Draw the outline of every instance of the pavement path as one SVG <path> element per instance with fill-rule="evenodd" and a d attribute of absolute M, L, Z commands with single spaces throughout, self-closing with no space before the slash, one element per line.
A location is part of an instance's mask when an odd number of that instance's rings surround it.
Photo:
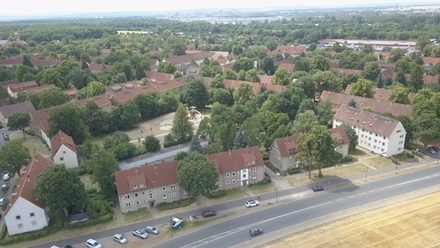
<path fill-rule="evenodd" d="M 286 182 L 284 180 L 281 176 L 275 174 L 271 169 L 266 166 L 265 167 L 265 173 L 267 173 L 271 178 L 272 183 L 276 186 L 278 190 L 283 190 L 287 189 L 292 188 L 292 186 Z"/>

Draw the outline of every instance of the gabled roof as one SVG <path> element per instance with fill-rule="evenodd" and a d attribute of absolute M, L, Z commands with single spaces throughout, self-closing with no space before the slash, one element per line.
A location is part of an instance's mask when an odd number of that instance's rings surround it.
<path fill-rule="evenodd" d="M 423 57 L 423 62 L 426 64 L 433 64 L 431 65 L 435 64 L 440 63 L 440 58 L 434 57 Z"/>
<path fill-rule="evenodd" d="M 262 75 L 257 76 L 260 78 L 260 83 L 265 84 L 272 84 L 272 76 Z"/>
<path fill-rule="evenodd" d="M 145 74 L 150 81 L 155 82 L 165 81 L 173 79 L 173 75 L 168 73 L 157 72 L 149 71 L 144 71 Z"/>
<path fill-rule="evenodd" d="M 361 75 L 363 71 L 363 70 L 348 69 L 340 68 L 333 68 L 333 70 L 335 70 L 338 74 L 349 75 Z"/>
<path fill-rule="evenodd" d="M 277 49 L 278 50 L 284 53 L 287 53 L 293 55 L 299 55 L 303 53 L 308 55 L 309 51 L 307 51 L 306 47 L 302 46 L 278 46 Z"/>
<path fill-rule="evenodd" d="M 254 145 L 253 147 L 245 148 L 207 155 L 208 159 L 215 161 L 215 165 L 219 173 L 222 174 L 235 171 L 238 171 L 242 169 L 248 169 L 254 167 L 264 166 L 264 164 L 259 147 Z"/>
<path fill-rule="evenodd" d="M 15 57 L 17 58 L 0 59 L 0 65 L 19 65 L 23 64 L 23 58 L 19 57 Z"/>
<path fill-rule="evenodd" d="M 38 110 L 32 113 L 31 112 L 31 117 L 34 123 L 47 134 L 49 130 L 48 120 L 49 116 L 49 112 L 54 108 L 52 106 L 51 108 L 41 109 L 43 110 Z"/>
<path fill-rule="evenodd" d="M 374 88 L 374 99 L 382 101 L 389 101 L 389 98 L 392 92 L 392 90 L 381 88 Z M 350 95 L 351 90 L 352 86 L 351 84 L 348 84 L 344 93 L 348 95 Z M 411 99 L 415 97 L 416 95 L 416 93 L 409 93 L 408 96 Z"/>
<path fill-rule="evenodd" d="M 89 62 L 88 66 L 91 72 L 92 71 L 100 71 L 104 69 L 105 68 L 109 70 L 111 70 L 113 67 L 110 65 L 108 65 L 93 63 L 94 62 L 90 63 Z"/>
<path fill-rule="evenodd" d="M 36 111 L 34 107 L 30 101 L 24 101 L 26 102 L 22 102 L 14 104 L 1 107 L 0 108 L 0 112 L 3 116 L 3 117 L 7 119 L 15 113 L 20 112 L 31 113 Z"/>
<path fill-rule="evenodd" d="M 8 86 L 12 92 L 19 92 L 28 89 L 38 87 L 38 85 L 36 81 L 28 81 L 26 82 L 16 83 L 8 85 Z"/>
<path fill-rule="evenodd" d="M 19 197 L 21 197 L 42 208 L 44 207 L 40 202 L 39 203 L 33 194 L 32 195 L 32 190 L 35 184 L 38 175 L 42 173 L 46 168 L 53 164 L 51 161 L 38 154 L 30 161 L 30 162 L 24 171 L 21 172 L 20 177 L 17 183 L 14 193 L 11 198 L 10 202 L 4 214 L 7 215 L 9 211 Z"/>
<path fill-rule="evenodd" d="M 74 142 L 71 136 L 68 135 L 61 130 L 60 130 L 50 139 L 51 141 L 52 156 L 56 156 L 55 155 L 58 151 L 62 145 L 64 145 L 74 152 L 77 153 Z"/>
<path fill-rule="evenodd" d="M 367 111 L 363 111 L 344 104 L 339 107 L 333 118 L 333 119 L 341 121 L 357 127 L 388 137 L 390 137 L 393 132 L 396 128 L 400 122 L 391 118 L 386 117 L 373 113 Z"/>
<path fill-rule="evenodd" d="M 201 51 L 203 52 L 199 52 L 190 54 L 181 55 L 179 56 L 175 56 L 165 59 L 166 61 L 174 64 L 177 65 L 184 63 L 191 63 L 192 61 L 196 61 L 205 59 L 206 58 L 210 58 L 214 56 L 216 54 L 213 52 L 209 52 Z"/>
<path fill-rule="evenodd" d="M 172 161 L 168 162 L 164 162 L 146 165 L 136 168 L 125 170 L 115 172 L 115 176 L 118 195 L 123 195 L 128 193 L 170 185 L 178 183 L 177 172 L 177 161 Z"/>
<path fill-rule="evenodd" d="M 25 91 L 41 92 L 50 88 L 57 87 L 53 84 L 49 84 L 47 85 L 46 85 L 30 88 Z"/>
<path fill-rule="evenodd" d="M 359 108 L 370 107 L 374 111 L 380 113 L 389 113 L 395 116 L 406 115 L 411 117 L 412 111 L 412 106 L 407 104 L 391 103 L 393 102 L 382 101 L 369 98 L 354 96 L 338 93 L 327 91 L 323 91 L 320 97 L 321 101 L 328 99 L 336 109 L 342 104 L 348 105 L 351 100 L 354 100 L 356 103 L 356 107 Z"/>
<path fill-rule="evenodd" d="M 333 128 L 329 129 L 331 135 L 333 139 L 335 139 L 338 145 L 342 145 L 349 144 L 349 140 L 347 136 L 344 128 L 342 127 L 335 127 L 337 128 Z"/>
<path fill-rule="evenodd" d="M 111 106 L 112 105 L 110 100 L 108 96 L 105 94 L 101 94 L 103 95 L 100 95 L 92 97 L 79 100 L 75 102 L 76 105 L 81 106 L 85 106 L 88 100 L 89 101 L 95 101 L 98 106 L 103 107 Z"/>

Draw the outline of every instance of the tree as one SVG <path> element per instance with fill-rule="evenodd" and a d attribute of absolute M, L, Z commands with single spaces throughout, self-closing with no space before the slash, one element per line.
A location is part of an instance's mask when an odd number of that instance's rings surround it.
<path fill-rule="evenodd" d="M 235 136 L 233 143 L 232 149 L 234 150 L 244 148 L 246 147 L 246 142 L 244 136 L 243 131 L 239 128 Z"/>
<path fill-rule="evenodd" d="M 146 150 L 146 152 L 155 152 L 160 150 L 161 148 L 161 147 L 159 139 L 152 135 L 147 135 L 149 136 L 146 136 L 144 141 L 143 144 Z"/>
<path fill-rule="evenodd" d="M 15 79 L 19 81 L 19 82 L 23 82 L 24 81 L 23 77 L 27 74 L 37 75 L 38 70 L 33 67 L 31 67 L 24 65 L 17 65 L 15 68 L 15 73 L 14 71 L 15 77 Z"/>
<path fill-rule="evenodd" d="M 264 118 L 262 113 L 261 112 L 255 114 L 249 118 L 245 120 L 241 127 L 242 132 L 245 139 L 245 143 L 249 146 L 252 146 L 259 145 L 263 142 L 264 136 Z"/>
<path fill-rule="evenodd" d="M 157 116 L 158 114 L 159 106 L 157 94 L 152 92 L 148 92 L 150 93 L 139 95 L 135 97 L 134 97 L 133 101 L 137 107 L 138 110 L 143 121 L 144 120 L 148 120 L 153 118 Z"/>
<path fill-rule="evenodd" d="M 388 60 L 391 62 L 395 62 L 401 58 L 405 56 L 405 50 L 400 48 L 395 48 L 390 51 L 391 58 Z"/>
<path fill-rule="evenodd" d="M 235 123 L 231 121 L 227 121 L 227 122 L 220 124 L 216 127 L 215 139 L 220 143 L 223 150 L 224 151 L 232 149 L 233 143 L 237 129 L 236 125 Z"/>
<path fill-rule="evenodd" d="M 81 120 L 79 108 L 75 105 L 71 104 L 66 105 L 62 106 L 55 109 L 50 112 L 48 120 L 49 128 L 49 136 L 51 137 L 57 133 L 59 129 L 71 136 L 76 144 L 80 144 L 84 141 L 87 136 L 88 132 L 87 128 Z"/>
<path fill-rule="evenodd" d="M 269 75 L 273 75 L 275 72 L 277 68 L 275 64 L 274 58 L 267 56 L 265 57 L 264 57 L 261 63 L 261 68 L 265 73 Z"/>
<path fill-rule="evenodd" d="M 169 62 L 161 62 L 159 65 L 158 70 L 157 68 L 158 72 L 168 73 L 173 74 L 176 70 L 177 72 L 177 67 L 173 64 Z"/>
<path fill-rule="evenodd" d="M 353 99 L 351 99 L 348 104 L 348 106 L 356 108 L 357 104 L 355 100 Z"/>
<path fill-rule="evenodd" d="M 108 113 L 104 111 L 101 107 L 99 107 L 95 101 L 90 100 L 86 102 L 86 105 L 80 108 L 80 113 L 81 119 L 83 122 L 88 128 L 89 132 L 93 135 L 98 135 L 103 133 L 107 131 L 108 129 Z"/>
<path fill-rule="evenodd" d="M 319 125 L 318 119 L 314 112 L 310 110 L 308 110 L 303 113 L 299 113 L 296 117 L 293 123 L 292 131 L 291 132 L 296 135 L 301 134 L 307 133 L 311 132 L 311 131 L 314 126 Z"/>
<path fill-rule="evenodd" d="M 392 87 L 392 89 L 391 93 L 389 97 L 389 101 L 399 103 L 405 104 L 409 104 L 410 101 L 408 97 L 409 91 L 406 87 L 399 83 L 395 83 Z"/>
<path fill-rule="evenodd" d="M 209 99 L 209 93 L 203 81 L 202 80 L 194 79 L 195 80 L 191 80 L 184 86 L 183 91 L 181 95 L 182 101 L 191 107 L 191 106 L 195 106 L 199 109 L 200 109 L 204 108 L 207 103 L 208 105 Z"/>
<path fill-rule="evenodd" d="M 420 51 L 423 51 L 426 46 L 430 44 L 431 44 L 431 42 L 428 36 L 424 35 L 422 35 L 417 38 L 417 46 Z"/>
<path fill-rule="evenodd" d="M 19 140 L 13 140 L 8 142 L 0 148 L 0 172 L 8 172 L 12 174 L 19 174 L 22 167 L 28 164 L 31 158 L 29 151 L 26 147 L 23 146 L 23 142 Z"/>
<path fill-rule="evenodd" d="M 141 120 L 141 117 L 137 107 L 134 102 L 130 101 L 120 105 L 110 113 L 109 118 L 109 128 L 113 130 L 113 131 L 120 130 L 124 130 L 132 128 L 133 126 Z"/>
<path fill-rule="evenodd" d="M 93 154 L 91 159 L 85 162 L 87 168 L 89 168 L 92 172 L 93 180 L 100 185 L 100 191 L 104 196 L 105 198 L 109 199 L 113 197 L 116 190 L 114 173 L 118 170 L 118 163 L 114 156 L 111 152 L 104 150 L 100 149 Z"/>
<path fill-rule="evenodd" d="M 38 107 L 40 109 L 48 108 L 49 107 L 66 103 L 70 101 L 70 99 L 68 95 L 59 88 L 57 87 L 53 87 L 46 90 L 45 90 L 39 94 L 40 101 Z"/>
<path fill-rule="evenodd" d="M 374 87 L 375 87 L 374 83 L 366 79 L 360 78 L 356 83 L 352 84 L 352 88 L 350 94 L 355 96 L 359 96 L 363 97 L 372 98 L 374 97 Z"/>
<path fill-rule="evenodd" d="M 227 79 L 235 80 L 237 79 L 237 75 L 236 74 L 233 70 L 229 69 L 225 70 L 223 74 L 224 74 L 224 78 Z"/>
<path fill-rule="evenodd" d="M 355 150 L 358 142 L 358 137 L 355 131 L 348 125 L 344 123 L 344 124 L 341 125 L 342 128 L 344 128 L 346 134 L 348 139 L 349 139 L 349 151 L 351 151 L 351 152 Z"/>
<path fill-rule="evenodd" d="M 330 71 L 321 71 L 323 72 L 318 72 L 313 75 L 313 80 L 315 84 L 316 91 L 315 91 L 319 97 L 324 90 L 330 91 L 337 92 L 341 91 L 342 85 L 342 81 L 340 77 L 334 72 Z"/>
<path fill-rule="evenodd" d="M 245 81 L 254 82 L 260 82 L 260 77 L 259 79 L 257 71 L 256 69 L 252 69 L 246 72 Z"/>
<path fill-rule="evenodd" d="M 52 216 L 56 216 L 56 214 L 60 213 L 64 210 L 70 213 L 76 213 L 84 209 L 86 202 L 87 196 L 84 185 L 74 171 L 68 169 L 62 165 L 54 165 L 45 169 L 37 178 L 35 186 L 32 191 L 36 198 L 47 207 L 48 207 Z"/>
<path fill-rule="evenodd" d="M 317 55 L 317 56 L 312 57 L 310 61 L 310 65 L 311 69 L 315 69 L 323 71 L 329 70 L 330 66 L 330 60 L 321 55 Z"/>
<path fill-rule="evenodd" d="M 190 197 L 196 198 L 200 196 L 205 196 L 218 187 L 217 183 L 219 178 L 219 174 L 215 168 L 214 161 L 207 160 L 206 156 L 196 152 L 190 152 L 177 166 L 177 175 L 179 179 L 179 183 L 185 190 Z"/>
<path fill-rule="evenodd" d="M 63 82 L 62 77 L 62 76 L 59 71 L 53 68 L 49 68 L 39 72 L 37 75 L 38 81 L 40 85 L 46 85 L 53 84 L 58 87 L 62 89 L 65 89 L 66 87 Z"/>
<path fill-rule="evenodd" d="M 23 132 L 23 136 L 25 136 L 25 134 L 24 129 L 30 125 L 30 119 L 31 121 L 30 114 L 28 113 L 21 112 L 17 112 L 8 118 L 8 122 L 7 124 L 8 128 L 9 128 L 13 130 L 20 130 Z"/>
<path fill-rule="evenodd" d="M 190 146 L 190 151 L 197 152 L 202 154 L 206 153 L 205 152 L 202 146 L 201 145 L 199 138 L 198 138 L 196 134 L 194 137 L 193 135 Z"/>
<path fill-rule="evenodd" d="M 31 67 L 35 67 L 34 66 L 31 62 L 29 56 L 25 55 L 27 56 L 23 56 L 23 65 Z"/>
<path fill-rule="evenodd" d="M 244 104 L 254 96 L 253 92 L 252 87 L 249 83 L 242 82 L 237 89 L 233 92 L 233 96 L 235 104 L 239 104 L 240 105 Z"/>
<path fill-rule="evenodd" d="M 99 95 L 104 94 L 106 90 L 106 87 L 100 82 L 95 81 L 88 83 L 88 84 L 86 88 L 86 93 L 87 97 L 91 97 Z"/>
<path fill-rule="evenodd" d="M 367 79 L 372 81 L 376 81 L 378 78 L 380 74 L 381 70 L 377 62 L 375 61 L 371 62 L 369 62 L 365 64 L 364 69 L 363 76 Z"/>
<path fill-rule="evenodd" d="M 297 141 L 297 151 L 298 151 L 295 157 L 297 161 L 301 161 L 301 165 L 307 169 L 308 171 L 309 177 L 311 180 L 311 172 L 313 169 L 314 161 L 318 155 L 317 154 L 318 152 L 316 140 L 314 134 L 310 133 L 306 133 L 302 135 L 301 135 Z"/>
<path fill-rule="evenodd" d="M 179 55 L 184 55 L 185 53 L 186 48 L 184 44 L 180 42 L 179 42 L 173 45 L 173 51 L 174 55 L 181 56 Z"/>
<path fill-rule="evenodd" d="M 272 78 L 272 83 L 275 84 L 284 85 L 288 85 L 291 81 L 290 76 L 287 70 L 281 67 L 278 67 L 274 74 Z"/>
<path fill-rule="evenodd" d="M 134 154 L 136 150 L 136 147 L 132 144 L 130 143 L 130 139 L 127 134 L 120 131 L 115 131 L 110 137 L 106 137 L 103 142 L 103 146 L 105 150 L 110 151 L 114 154 L 114 157 L 118 160 L 120 160 L 128 158 L 133 157 Z"/>
<path fill-rule="evenodd" d="M 429 111 L 425 111 L 420 114 L 414 117 L 413 123 L 415 128 L 414 136 L 419 139 L 423 143 L 425 147 L 429 144 L 439 139 L 440 137 L 440 118 L 433 112 Z"/>
<path fill-rule="evenodd" d="M 173 126 L 171 130 L 171 133 L 178 143 L 184 143 L 189 141 L 193 135 L 193 127 L 191 123 L 190 121 L 189 123 L 188 113 L 186 108 L 184 105 L 180 105 L 177 109 L 173 121 Z"/>
<path fill-rule="evenodd" d="M 216 74 L 212 82 L 211 83 L 211 88 L 224 88 L 224 85 L 223 80 L 224 80 L 222 75 L 218 74 Z"/>
<path fill-rule="evenodd" d="M 416 65 L 412 67 L 410 75 L 410 82 L 409 80 L 410 86 L 414 87 L 414 89 L 418 90 L 422 88 L 424 84 L 423 77 L 424 72 L 424 68 L 423 67 L 419 65 Z"/>

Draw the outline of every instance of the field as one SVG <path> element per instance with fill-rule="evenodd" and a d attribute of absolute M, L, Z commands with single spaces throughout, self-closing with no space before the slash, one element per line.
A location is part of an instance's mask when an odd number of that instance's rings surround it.
<path fill-rule="evenodd" d="M 265 245 L 262 247 L 269 248 L 302 248 L 325 247 L 329 248 L 374 247 L 409 247 L 413 248 L 432 247 L 440 247 L 440 192 L 435 193 L 413 199 L 350 217 L 306 231 L 283 238 Z"/>

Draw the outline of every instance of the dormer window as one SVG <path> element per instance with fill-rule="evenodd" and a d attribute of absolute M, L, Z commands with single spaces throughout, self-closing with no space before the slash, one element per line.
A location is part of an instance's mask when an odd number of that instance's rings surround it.
<path fill-rule="evenodd" d="M 143 188 L 144 186 L 144 184 L 139 184 L 139 188 Z"/>
<path fill-rule="evenodd" d="M 136 183 L 134 186 L 134 189 L 137 189 L 138 187 L 138 185 Z"/>

